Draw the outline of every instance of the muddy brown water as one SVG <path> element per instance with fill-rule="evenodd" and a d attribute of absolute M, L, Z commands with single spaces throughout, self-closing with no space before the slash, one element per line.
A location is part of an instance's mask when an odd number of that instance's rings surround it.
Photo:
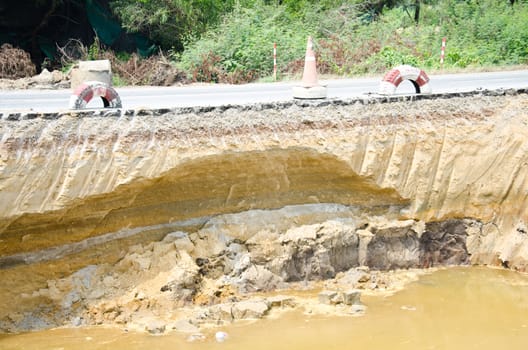
<path fill-rule="evenodd" d="M 310 315 L 300 311 L 291 311 L 277 318 L 265 319 L 249 324 L 236 324 L 205 332 L 205 339 L 191 342 L 186 334 L 174 333 L 158 336 L 105 328 L 57 329 L 39 332 L 13 335 L 0 335 L 0 350 L 21 349 L 73 349 L 78 350 L 91 349 L 133 350 L 137 349 L 160 350 L 193 349 L 197 350 L 216 349 L 289 350 L 296 349 L 440 349 L 528 349 L 528 275 L 505 270 L 471 267 L 440 270 L 424 276 L 398 293 L 388 296 L 363 296 L 363 301 L 368 308 L 364 316 L 354 317 Z M 220 330 L 228 334 L 227 340 L 221 343 L 215 342 L 214 333 Z"/>

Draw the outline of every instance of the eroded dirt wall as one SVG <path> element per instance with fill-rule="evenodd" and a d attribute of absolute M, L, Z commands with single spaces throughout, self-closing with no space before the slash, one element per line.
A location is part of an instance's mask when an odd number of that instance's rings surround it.
<path fill-rule="evenodd" d="M 281 268 L 289 266 L 293 280 L 332 273 L 336 266 L 366 265 L 379 269 L 435 266 L 439 264 L 493 264 L 525 271 L 527 256 L 527 177 L 528 95 L 523 93 L 501 96 L 479 96 L 384 103 L 348 103 L 313 106 L 292 104 L 271 108 L 245 106 L 171 112 L 154 115 L 147 113 L 102 116 L 67 114 L 55 119 L 0 119 L 0 276 L 11 279 L 0 291 L 5 300 L 22 295 L 32 296 L 24 302 L 28 309 L 50 298 L 50 284 L 93 265 L 119 264 L 135 245 L 159 241 L 176 232 L 199 235 L 192 243 L 200 248 L 207 236 L 217 236 L 219 226 L 234 244 L 251 246 L 258 236 L 273 234 L 279 242 L 297 227 L 339 219 L 352 227 L 341 241 L 329 241 L 315 249 L 289 251 L 292 260 L 274 260 L 273 249 L 256 257 L 270 273 L 288 281 Z M 257 213 L 300 205 L 317 205 L 305 213 L 274 219 Z M 246 213 L 234 221 L 203 231 L 221 215 Z M 223 245 L 215 241 L 201 248 L 215 258 Z M 390 226 L 370 226 L 369 221 L 390 220 Z M 34 273 L 30 283 L 17 272 Z M 321 260 L 330 267 L 320 271 Z M 193 259 L 207 257 L 194 252 Z M 321 246 L 333 253 L 321 253 Z M 23 324 L 24 316 L 13 323 Z"/>
<path fill-rule="evenodd" d="M 2 120 L 0 180 L 0 238 L 10 242 L 2 245 L 3 255 L 46 247 L 47 235 L 60 240 L 74 241 L 128 227 L 142 226 L 218 213 L 314 202 L 331 202 L 350 204 L 383 198 L 389 202 L 409 202 L 409 207 L 401 213 L 403 217 L 427 220 L 445 219 L 452 217 L 474 217 L 493 224 L 485 230 L 496 239 L 512 234 L 522 238 L 526 216 L 526 94 L 514 96 L 488 96 L 388 103 L 330 105 L 321 107 L 301 107 L 294 105 L 282 109 L 232 108 L 199 113 L 165 114 L 158 116 L 87 117 L 65 116 L 55 120 L 38 119 L 11 121 Z M 486 263 L 503 254 L 502 260 L 512 261 L 511 252 L 489 250 L 488 238 L 481 239 L 482 257 Z M 372 190 L 374 195 L 364 195 Z"/>

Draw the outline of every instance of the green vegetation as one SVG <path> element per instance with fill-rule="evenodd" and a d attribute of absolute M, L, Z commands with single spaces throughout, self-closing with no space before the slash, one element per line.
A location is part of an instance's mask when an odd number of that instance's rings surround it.
<path fill-rule="evenodd" d="M 440 68 L 440 51 L 442 36 L 447 38 L 445 69 L 502 65 L 528 64 L 528 0 L 375 0 L 363 1 L 323 0 L 238 0 L 112 0 L 110 4 L 128 31 L 145 34 L 158 43 L 174 64 L 186 73 L 190 80 L 237 83 L 270 78 L 273 70 L 272 49 L 277 42 L 279 78 L 296 74 L 302 69 L 307 36 L 313 36 L 318 57 L 318 68 L 321 73 L 338 75 L 379 74 L 399 64 L 410 64 L 433 70 Z"/>
<path fill-rule="evenodd" d="M 218 23 L 222 16 L 232 10 L 236 0 L 231 0 L 114 0 L 109 3 L 115 14 L 121 19 L 122 24 L 129 32 L 147 34 L 150 38 L 165 48 L 173 47 L 179 50 L 183 49 L 183 40 L 189 36 L 204 32 L 209 26 Z"/>
<path fill-rule="evenodd" d="M 316 30 L 314 21 L 309 21 L 307 15 L 295 13 L 303 18 L 294 18 L 292 14 L 281 10 L 276 6 L 260 6 L 253 8 L 243 8 L 239 7 L 229 14 L 220 25 L 204 34 L 197 40 L 189 42 L 182 54 L 174 55 L 183 70 L 191 73 L 194 80 L 240 82 L 270 75 L 273 70 L 273 62 L 272 57 L 273 43 L 276 42 L 279 49 L 280 71 L 288 70 L 288 66 L 304 56 L 306 38 L 311 32 Z"/>

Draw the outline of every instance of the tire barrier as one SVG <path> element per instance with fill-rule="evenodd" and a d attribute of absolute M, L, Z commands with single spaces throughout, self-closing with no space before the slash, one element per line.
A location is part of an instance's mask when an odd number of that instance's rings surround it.
<path fill-rule="evenodd" d="M 96 81 L 89 81 L 81 84 L 75 89 L 72 96 L 71 95 L 69 105 L 70 109 L 84 109 L 94 96 L 102 97 L 104 108 L 121 108 L 122 104 L 119 96 L 113 88 L 102 82 Z"/>
<path fill-rule="evenodd" d="M 429 83 L 430 79 L 424 71 L 418 68 L 408 65 L 401 65 L 389 71 L 382 80 L 379 93 L 383 95 L 393 95 L 400 83 L 405 80 L 410 80 L 414 86 L 417 93 L 423 93 L 427 94 L 431 93 L 431 87 Z"/>

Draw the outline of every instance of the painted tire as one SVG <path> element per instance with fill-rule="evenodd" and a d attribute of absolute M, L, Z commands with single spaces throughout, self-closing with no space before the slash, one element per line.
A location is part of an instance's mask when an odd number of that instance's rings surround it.
<path fill-rule="evenodd" d="M 429 83 L 430 79 L 424 71 L 418 68 L 408 65 L 401 65 L 389 71 L 384 77 L 380 85 L 380 94 L 385 95 L 393 95 L 400 83 L 405 80 L 410 80 L 413 84 L 416 90 L 416 93 L 431 93 L 431 87 Z"/>
<path fill-rule="evenodd" d="M 116 91 L 113 88 L 102 82 L 96 81 L 89 81 L 81 84 L 76 88 L 72 96 L 71 95 L 69 105 L 70 109 L 84 109 L 94 96 L 102 97 L 104 108 L 121 108 L 122 106 L 120 98 Z"/>

